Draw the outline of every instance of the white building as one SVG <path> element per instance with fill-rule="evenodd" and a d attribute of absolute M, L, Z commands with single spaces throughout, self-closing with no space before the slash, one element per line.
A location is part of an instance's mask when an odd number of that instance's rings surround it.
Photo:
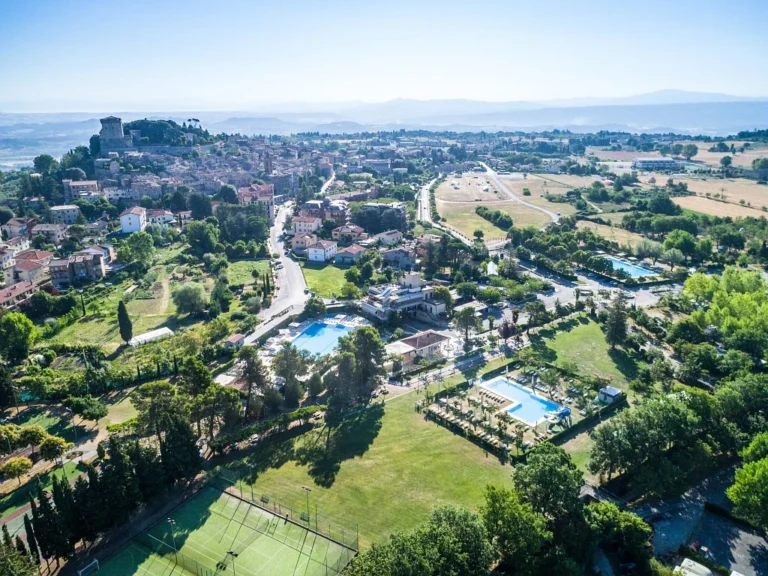
<path fill-rule="evenodd" d="M 120 216 L 121 226 L 121 232 L 124 234 L 129 234 L 134 232 L 143 231 L 146 227 L 147 223 L 146 208 L 136 206 L 125 210 Z"/>
<path fill-rule="evenodd" d="M 666 158 L 635 158 L 632 163 L 632 168 L 642 170 L 671 170 L 677 168 L 677 163 L 675 160 Z"/>
<path fill-rule="evenodd" d="M 60 206 L 53 206 L 50 208 L 52 223 L 74 225 L 80 212 L 79 207 L 72 205 L 62 205 Z"/>
<path fill-rule="evenodd" d="M 308 260 L 314 262 L 326 262 L 335 257 L 337 250 L 337 243 L 332 241 L 320 240 L 308 248 Z"/>
<path fill-rule="evenodd" d="M 381 320 L 385 320 L 392 314 L 397 312 L 412 314 L 419 319 L 430 322 L 443 320 L 446 312 L 446 306 L 445 302 L 434 297 L 434 288 L 426 284 L 418 273 L 409 273 L 402 277 L 398 285 L 378 285 L 370 287 L 366 298 L 361 301 L 361 306 L 363 311 Z"/>
<path fill-rule="evenodd" d="M 310 234 L 315 232 L 320 228 L 321 224 L 320 218 L 308 216 L 295 216 L 292 221 L 292 230 L 294 234 Z"/>
<path fill-rule="evenodd" d="M 170 224 L 174 224 L 176 222 L 176 218 L 172 212 L 165 210 L 147 210 L 146 217 L 148 224 L 153 224 L 161 226 L 166 226 Z"/>

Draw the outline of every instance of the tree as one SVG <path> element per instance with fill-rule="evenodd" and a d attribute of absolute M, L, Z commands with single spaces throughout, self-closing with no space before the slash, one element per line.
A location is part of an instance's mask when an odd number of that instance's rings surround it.
<path fill-rule="evenodd" d="M 22 427 L 19 433 L 19 446 L 33 446 L 33 448 L 40 445 L 43 440 L 49 435 L 41 425 L 27 425 Z"/>
<path fill-rule="evenodd" d="M 572 462 L 565 451 L 551 443 L 545 442 L 535 446 L 529 453 L 525 464 L 516 468 L 513 476 L 514 482 L 522 500 L 530 505 L 534 511 L 552 519 L 567 518 L 580 509 L 579 491 L 583 482 L 581 473 Z"/>
<path fill-rule="evenodd" d="M 100 419 L 106 417 L 108 412 L 108 408 L 104 403 L 90 395 L 82 397 L 69 396 L 64 402 L 64 406 L 70 409 L 73 413 L 78 415 L 85 420 L 96 422 Z"/>
<path fill-rule="evenodd" d="M 723 169 L 725 170 L 731 166 L 732 164 L 732 157 L 730 156 L 724 156 L 720 159 L 720 163 Z"/>
<path fill-rule="evenodd" d="M 183 362 L 179 372 L 179 386 L 191 396 L 197 396 L 204 393 L 213 383 L 213 379 L 210 371 L 202 360 L 197 357 L 188 357 Z"/>
<path fill-rule="evenodd" d="M 209 222 L 190 222 L 185 229 L 187 240 L 193 253 L 200 257 L 207 253 L 213 253 L 219 240 L 219 228 Z"/>
<path fill-rule="evenodd" d="M 454 320 L 458 329 L 464 331 L 466 345 L 468 345 L 471 331 L 479 331 L 481 328 L 481 323 L 479 318 L 477 318 L 474 308 L 464 308 L 454 315 Z"/>
<path fill-rule="evenodd" d="M 237 191 L 234 186 L 226 184 L 221 187 L 219 191 L 219 199 L 223 202 L 231 204 L 238 204 Z"/>
<path fill-rule="evenodd" d="M 51 155 L 45 154 L 34 157 L 33 164 L 35 172 L 46 175 L 57 170 L 59 164 Z"/>
<path fill-rule="evenodd" d="M 690 159 L 698 154 L 698 147 L 694 144 L 685 144 L 682 148 L 682 154 L 687 160 L 691 160 Z"/>
<path fill-rule="evenodd" d="M 214 431 L 216 422 L 221 418 L 225 422 L 231 420 L 240 416 L 241 407 L 238 390 L 230 387 L 224 387 L 214 383 L 210 385 L 204 393 L 197 400 L 200 412 L 208 422 L 208 438 L 214 439 Z"/>
<path fill-rule="evenodd" d="M 664 242 L 664 249 L 668 251 L 672 249 L 677 249 L 688 258 L 695 253 L 697 245 L 696 239 L 694 235 L 684 230 L 677 229 L 670 232 Z"/>
<path fill-rule="evenodd" d="M 764 529 L 768 527 L 768 457 L 759 460 L 747 463 L 736 471 L 735 482 L 726 492 L 731 501 L 735 504 L 735 509 L 738 514 Z"/>
<path fill-rule="evenodd" d="M 0 468 L 0 473 L 7 477 L 17 479 L 21 486 L 21 477 L 32 469 L 32 463 L 30 459 L 25 457 L 13 457 L 5 461 Z"/>
<path fill-rule="evenodd" d="M 443 286 L 435 286 L 433 290 L 433 295 L 436 300 L 444 302 L 446 305 L 447 310 L 452 306 L 453 300 L 450 291 L 447 287 Z"/>
<path fill-rule="evenodd" d="M 673 248 L 664 252 L 662 258 L 670 265 L 673 270 L 678 265 L 682 263 L 685 257 L 683 253 L 677 248 Z"/>
<path fill-rule="evenodd" d="M 501 565 L 514 569 L 516 574 L 523 576 L 535 574 L 536 558 L 553 535 L 546 529 L 546 519 L 540 514 L 535 513 L 530 504 L 522 501 L 516 491 L 490 486 L 486 487 L 485 503 L 481 511 L 486 530 L 500 556 Z"/>
<path fill-rule="evenodd" d="M 195 435 L 183 414 L 173 413 L 166 418 L 164 423 L 166 431 L 163 444 L 161 446 L 161 457 L 167 483 L 173 484 L 181 480 L 188 480 L 194 477 L 201 468 L 202 460 L 196 442 Z"/>
<path fill-rule="evenodd" d="M 207 302 L 205 290 L 202 284 L 196 283 L 187 283 L 175 288 L 172 294 L 172 298 L 178 313 L 194 315 L 201 314 L 205 309 Z"/>
<path fill-rule="evenodd" d="M 346 282 L 341 289 L 341 298 L 346 300 L 355 299 L 359 298 L 360 294 L 360 290 L 355 285 L 350 282 Z"/>
<path fill-rule="evenodd" d="M 250 416 L 250 411 L 251 399 L 255 391 L 259 392 L 263 392 L 269 384 L 269 380 L 267 371 L 258 355 L 256 346 L 244 346 L 239 351 L 238 356 L 242 369 L 242 374 L 247 386 L 246 397 L 246 409 L 245 407 L 246 418 Z"/>
<path fill-rule="evenodd" d="M 49 435 L 47 435 L 40 444 L 40 455 L 44 460 L 53 461 L 62 456 L 65 452 L 73 447 L 73 444 L 68 442 L 60 437 Z"/>
<path fill-rule="evenodd" d="M 33 323 L 27 316 L 22 313 L 16 312 L 9 312 L 0 318 L 0 353 L 8 360 L 12 362 L 19 362 L 28 356 L 29 350 L 35 339 L 35 329 Z"/>
<path fill-rule="evenodd" d="M 30 555 L 34 563 L 39 564 L 40 562 L 40 556 L 39 549 L 33 527 L 29 515 L 25 513 L 24 518 L 24 526 L 27 539 L 27 544 L 29 548 Z"/>
<path fill-rule="evenodd" d="M 473 235 L 476 241 L 480 241 L 482 240 L 484 236 L 484 232 L 483 231 L 478 229 L 473 232 Z"/>
<path fill-rule="evenodd" d="M 627 336 L 627 315 L 624 298 L 618 292 L 614 297 L 608 309 L 608 317 L 606 323 L 606 341 L 610 344 L 613 350 L 617 345 L 623 344 Z"/>
<path fill-rule="evenodd" d="M 120 334 L 123 341 L 127 344 L 133 337 L 133 327 L 124 302 L 121 300 L 118 304 L 118 321 Z"/>
<path fill-rule="evenodd" d="M 272 367 L 276 375 L 284 379 L 286 384 L 298 381 L 298 379 L 306 374 L 307 368 L 307 360 L 304 354 L 292 344 L 286 344 L 273 358 Z"/>
<path fill-rule="evenodd" d="M 118 249 L 118 259 L 127 266 L 131 266 L 138 271 L 142 271 L 146 270 L 150 267 L 155 254 L 154 239 L 149 233 L 142 231 L 132 233 L 122 245 Z"/>
<path fill-rule="evenodd" d="M 527 324 L 528 328 L 541 325 L 549 320 L 549 314 L 543 302 L 537 300 L 528 302 L 524 305 L 524 310 L 528 315 L 528 320 Z"/>
<path fill-rule="evenodd" d="M 192 218 L 195 220 L 203 220 L 212 215 L 212 205 L 210 199 L 207 197 L 198 193 L 193 193 L 188 198 L 188 203 L 191 213 Z"/>

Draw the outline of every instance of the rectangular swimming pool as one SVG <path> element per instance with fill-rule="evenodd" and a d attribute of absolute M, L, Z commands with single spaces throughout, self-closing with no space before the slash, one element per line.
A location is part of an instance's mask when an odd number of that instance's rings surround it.
<path fill-rule="evenodd" d="M 293 339 L 292 344 L 300 350 L 305 350 L 312 354 L 321 356 L 331 353 L 336 346 L 339 339 L 353 331 L 356 328 L 334 323 L 330 323 L 323 321 L 315 321 L 310 325 L 295 338 Z"/>
<path fill-rule="evenodd" d="M 616 258 L 611 256 L 605 256 L 606 259 L 610 261 L 613 265 L 614 270 L 621 270 L 628 274 L 630 277 L 635 278 L 650 276 L 655 276 L 658 274 L 653 271 Z"/>
<path fill-rule="evenodd" d="M 500 395 L 516 403 L 506 411 L 515 418 L 531 426 L 535 426 L 539 422 L 550 412 L 557 411 L 563 407 L 559 404 L 536 395 L 529 389 L 519 385 L 505 378 L 501 377 L 486 383 L 482 384 L 483 387 Z"/>

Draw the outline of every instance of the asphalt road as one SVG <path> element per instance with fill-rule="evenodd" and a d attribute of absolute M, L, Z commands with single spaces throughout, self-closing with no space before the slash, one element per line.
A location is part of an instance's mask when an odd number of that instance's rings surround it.
<path fill-rule="evenodd" d="M 547 209 L 530 203 L 517 196 L 507 188 L 502 179 L 498 177 L 497 173 L 486 164 L 481 162 L 480 164 L 486 168 L 489 179 L 493 181 L 496 186 L 507 195 L 509 199 L 518 202 L 523 205 L 544 213 L 554 222 L 559 222 L 560 216 L 555 212 Z"/>

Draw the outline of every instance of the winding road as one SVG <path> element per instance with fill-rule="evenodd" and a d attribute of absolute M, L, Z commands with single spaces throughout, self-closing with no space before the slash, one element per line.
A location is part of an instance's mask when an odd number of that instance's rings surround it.
<path fill-rule="evenodd" d="M 553 222 L 557 223 L 561 217 L 555 212 L 528 202 L 517 196 L 513 192 L 508 189 L 503 181 L 491 167 L 481 161 L 480 164 L 487 170 L 487 175 L 501 191 L 505 193 L 510 200 L 518 202 L 523 205 L 546 214 Z"/>

